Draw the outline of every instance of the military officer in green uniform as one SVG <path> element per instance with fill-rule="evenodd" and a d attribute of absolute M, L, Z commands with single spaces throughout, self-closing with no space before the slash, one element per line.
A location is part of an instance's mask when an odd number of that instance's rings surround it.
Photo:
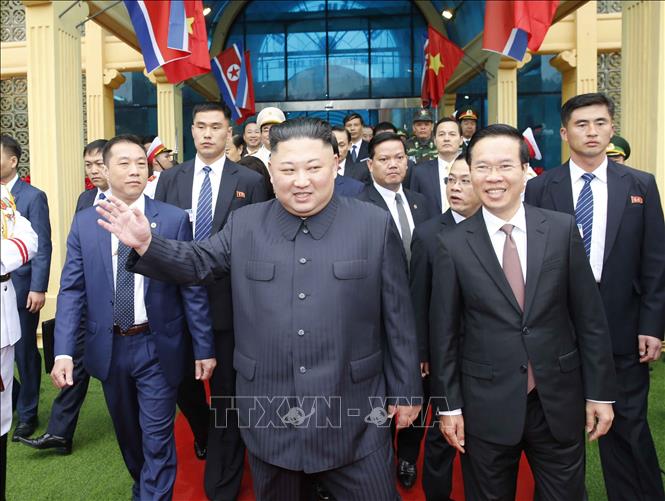
<path fill-rule="evenodd" d="M 437 158 L 437 151 L 436 146 L 432 138 L 433 120 L 430 110 L 426 109 L 420 109 L 413 117 L 412 125 L 414 135 L 406 141 L 407 155 L 409 159 L 416 163 Z"/>
<path fill-rule="evenodd" d="M 609 144 L 606 150 L 606 155 L 614 161 L 618 163 L 623 164 L 626 162 L 630 155 L 631 150 L 628 141 L 622 137 L 615 134 L 611 139 Z"/>

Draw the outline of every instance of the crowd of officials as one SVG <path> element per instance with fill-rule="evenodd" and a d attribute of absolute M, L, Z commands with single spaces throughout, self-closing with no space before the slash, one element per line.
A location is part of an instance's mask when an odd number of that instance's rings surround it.
<path fill-rule="evenodd" d="M 7 441 L 13 412 L 17 424 L 10 439 L 34 448 L 72 454 L 76 426 L 91 376 L 100 379 L 123 459 L 134 482 L 133 500 L 171 499 L 176 475 L 174 420 L 177 405 L 190 424 L 196 457 L 205 462 L 204 488 L 211 501 L 237 498 L 247 451 L 256 499 L 398 500 L 397 481 L 407 489 L 421 481 L 427 500 L 450 500 L 454 458 L 460 453 L 467 500 L 514 499 L 519 459 L 524 452 L 534 475 L 537 500 L 585 500 L 585 439 L 598 440 L 607 496 L 612 501 L 665 500 L 657 455 L 647 420 L 650 363 L 660 357 L 665 326 L 665 221 L 654 176 L 624 165 L 630 154 L 629 143 L 613 133 L 614 103 L 602 93 L 572 97 L 561 109 L 561 137 L 571 148 L 568 161 L 537 176 L 530 167 L 529 147 L 517 129 L 500 123 L 478 128 L 478 112 L 468 108 L 434 122 L 429 109 L 415 113 L 411 138 L 387 121 L 370 127 L 354 112 L 338 126 L 313 118 L 287 119 L 279 108 L 265 108 L 233 136 L 228 108 L 219 102 L 195 105 L 192 116 L 196 157 L 180 163 L 159 137 L 119 136 L 90 142 L 82 152 L 86 175 L 94 187 L 80 194 L 69 234 L 55 317 L 52 381 L 59 388 L 45 432 L 35 437 L 41 366 L 36 333 L 52 260 L 48 204 L 44 192 L 17 177 L 22 148 L 10 135 L 2 135 L 2 490 L 4 495 Z M 423 471 L 415 467 L 423 443 Z"/>

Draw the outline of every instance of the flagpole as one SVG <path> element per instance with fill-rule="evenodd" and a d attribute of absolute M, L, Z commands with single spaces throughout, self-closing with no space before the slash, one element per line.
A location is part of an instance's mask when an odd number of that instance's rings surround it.
<path fill-rule="evenodd" d="M 463 59 L 462 57 L 462 61 L 473 69 L 477 70 L 477 74 L 484 73 L 488 79 L 494 79 L 495 77 L 493 74 L 486 70 L 484 65 L 471 56 L 465 52 Z M 471 60 L 471 62 L 465 61 L 465 57 Z"/>
<path fill-rule="evenodd" d="M 122 0 L 117 0 L 116 2 L 106 7 L 98 12 L 97 12 L 91 16 L 88 17 L 78 24 L 77 24 L 75 28 L 77 29 L 88 21 L 91 20 L 122 2 Z M 67 9 L 68 11 L 73 5 L 73 4 Z M 74 3 L 79 3 L 77 2 L 79 1 L 75 2 Z"/>

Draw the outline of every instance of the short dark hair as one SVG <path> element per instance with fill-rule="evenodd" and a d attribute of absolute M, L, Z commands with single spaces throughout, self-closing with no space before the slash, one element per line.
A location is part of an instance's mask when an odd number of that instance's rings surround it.
<path fill-rule="evenodd" d="M 341 126 L 333 126 L 332 129 L 333 132 L 340 132 L 346 134 L 347 138 L 347 139 L 350 143 L 351 139 L 351 135 L 349 131 L 345 128 Z"/>
<path fill-rule="evenodd" d="M 561 122 L 563 126 L 566 126 L 573 112 L 577 109 L 594 105 L 603 105 L 607 107 L 610 116 L 613 120 L 615 107 L 613 102 L 609 97 L 602 93 L 587 93 L 575 96 L 566 101 L 561 108 Z"/>
<path fill-rule="evenodd" d="M 335 134 L 332 134 L 331 137 L 331 145 L 333 149 L 333 153 L 338 156 L 339 156 L 339 148 L 337 140 Z"/>
<path fill-rule="evenodd" d="M 522 165 L 528 163 L 530 156 L 528 147 L 521 133 L 515 128 L 506 124 L 492 124 L 485 128 L 477 131 L 471 138 L 466 151 L 466 160 L 469 165 L 471 165 L 472 152 L 476 144 L 481 140 L 490 137 L 505 137 L 515 139 L 519 145 L 519 152 L 520 162 Z"/>
<path fill-rule="evenodd" d="M 237 163 L 260 174 L 263 176 L 269 198 L 274 198 L 274 193 L 272 185 L 270 181 L 270 175 L 268 170 L 263 162 L 258 158 L 253 156 L 247 155 L 239 160 Z"/>
<path fill-rule="evenodd" d="M 351 120 L 356 119 L 356 118 L 360 120 L 361 125 L 364 126 L 364 121 L 361 115 L 357 113 L 351 113 L 347 115 L 346 115 L 343 120 L 343 124 L 345 125 Z"/>
<path fill-rule="evenodd" d="M 455 119 L 451 117 L 443 117 L 437 121 L 434 127 L 434 135 L 436 135 L 439 126 L 443 123 L 450 122 L 456 124 L 458 129 L 459 134 L 462 135 L 461 123 Z"/>
<path fill-rule="evenodd" d="M 384 121 L 379 123 L 374 127 L 373 132 L 374 135 L 388 131 L 395 133 L 397 132 L 397 129 L 393 123 L 388 121 Z"/>
<path fill-rule="evenodd" d="M 121 143 L 132 143 L 138 145 L 145 154 L 145 152 L 141 138 L 135 135 L 126 134 L 124 135 L 119 135 L 112 138 L 111 140 L 107 141 L 103 148 L 102 153 L 103 161 L 104 165 L 108 167 L 108 159 L 110 158 L 111 150 L 114 145 Z"/>
<path fill-rule="evenodd" d="M 241 146 L 245 147 L 245 143 L 242 135 L 240 134 L 236 134 L 232 136 L 232 142 L 235 148 L 240 148 Z"/>
<path fill-rule="evenodd" d="M 369 144 L 369 158 L 373 160 L 376 147 L 380 144 L 389 141 L 397 141 L 404 147 L 405 155 L 406 153 L 406 147 L 400 136 L 398 134 L 390 132 L 385 132 L 374 136 Z"/>
<path fill-rule="evenodd" d="M 22 153 L 22 149 L 19 143 L 11 136 L 3 133 L 0 137 L 0 144 L 2 145 L 3 149 L 8 150 L 10 156 L 15 156 L 17 159 L 17 166 L 20 161 Z"/>
<path fill-rule="evenodd" d="M 99 151 L 102 151 L 104 147 L 108 141 L 105 139 L 98 139 L 89 143 L 84 147 L 83 152 L 83 157 L 89 154 L 91 155 Z"/>
<path fill-rule="evenodd" d="M 271 151 L 276 151 L 278 144 L 285 141 L 298 138 L 306 138 L 320 140 L 332 147 L 332 138 L 333 136 L 331 127 L 329 123 L 321 119 L 312 117 L 298 117 L 300 118 L 290 119 L 278 124 L 274 124 L 270 129 L 269 135 L 270 141 Z"/>
<path fill-rule="evenodd" d="M 194 122 L 197 114 L 201 112 L 212 111 L 221 111 L 224 115 L 227 121 L 231 122 L 232 115 L 230 110 L 226 104 L 222 102 L 215 101 L 211 102 L 200 103 L 195 105 L 192 110 L 192 122 Z"/>

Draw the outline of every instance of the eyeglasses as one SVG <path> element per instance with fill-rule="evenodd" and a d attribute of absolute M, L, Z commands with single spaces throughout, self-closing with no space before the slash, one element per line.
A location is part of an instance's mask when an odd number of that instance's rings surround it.
<path fill-rule="evenodd" d="M 472 184 L 470 179 L 468 178 L 459 178 L 459 179 L 452 176 L 448 176 L 450 177 L 445 178 L 445 184 L 448 185 L 454 186 L 454 185 L 459 183 L 461 187 L 467 187 L 471 185 Z"/>
<path fill-rule="evenodd" d="M 493 166 L 483 164 L 470 167 L 478 173 L 483 174 L 488 174 L 492 172 L 500 173 L 502 174 L 509 173 L 516 169 L 520 169 L 521 165 L 506 164 L 498 165 L 499 166 L 491 165 Z"/>

